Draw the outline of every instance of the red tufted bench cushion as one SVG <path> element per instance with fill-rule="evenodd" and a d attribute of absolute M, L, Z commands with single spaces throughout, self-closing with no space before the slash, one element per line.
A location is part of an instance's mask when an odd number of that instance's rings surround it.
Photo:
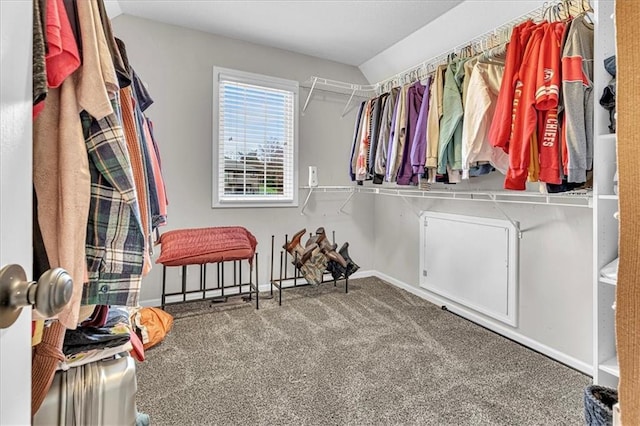
<path fill-rule="evenodd" d="M 161 245 L 161 255 L 155 262 L 168 266 L 177 266 L 197 264 L 215 263 L 225 261 L 246 259 L 251 263 L 253 259 L 258 240 L 245 228 L 237 226 L 223 227 L 197 228 L 168 231 L 162 234 L 159 241 Z"/>

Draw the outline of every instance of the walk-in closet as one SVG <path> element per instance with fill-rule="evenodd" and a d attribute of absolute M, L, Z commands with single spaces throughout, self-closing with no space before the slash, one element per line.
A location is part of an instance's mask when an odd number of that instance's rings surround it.
<path fill-rule="evenodd" d="M 638 171 L 640 32 L 640 3 L 635 0 L 273 1 L 1 0 L 0 263 L 0 425 L 633 425 L 640 424 L 640 229 Z"/>

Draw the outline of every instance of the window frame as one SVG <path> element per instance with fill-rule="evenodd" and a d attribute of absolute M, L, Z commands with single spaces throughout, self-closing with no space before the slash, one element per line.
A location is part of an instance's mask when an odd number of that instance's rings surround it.
<path fill-rule="evenodd" d="M 299 124 L 299 85 L 298 81 L 286 79 L 221 67 L 213 66 L 213 102 L 212 185 L 212 208 L 245 208 L 268 207 L 298 207 L 299 203 L 298 196 L 298 177 L 299 171 L 298 146 Z M 235 82 L 259 86 L 269 89 L 276 89 L 290 91 L 293 95 L 293 149 L 292 194 L 291 198 L 279 200 L 271 200 L 267 199 L 261 200 L 252 199 L 240 200 L 226 200 L 221 198 L 223 188 L 219 188 L 220 173 L 224 173 L 224 165 L 220 163 L 219 118 L 220 112 L 220 89 L 219 84 L 221 78 Z"/>

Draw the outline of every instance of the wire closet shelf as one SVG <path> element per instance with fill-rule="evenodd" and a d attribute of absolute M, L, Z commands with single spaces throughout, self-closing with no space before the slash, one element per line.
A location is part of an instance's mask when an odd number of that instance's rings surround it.
<path fill-rule="evenodd" d="M 512 28 L 528 20 L 538 22 L 547 18 L 552 19 L 562 19 L 570 14 L 576 14 L 593 10 L 588 0 L 562 0 L 555 2 L 546 2 L 541 6 L 529 12 L 519 16 L 487 32 L 447 50 L 446 51 L 374 84 L 357 84 L 339 81 L 312 75 L 302 86 L 310 89 L 302 110 L 306 110 L 314 90 L 322 90 L 351 96 L 343 112 L 343 117 L 353 97 L 366 98 L 379 95 L 388 91 L 395 86 L 411 83 L 425 78 L 436 70 L 437 66 L 446 62 L 451 56 L 471 56 L 507 43 L 511 36 Z"/>

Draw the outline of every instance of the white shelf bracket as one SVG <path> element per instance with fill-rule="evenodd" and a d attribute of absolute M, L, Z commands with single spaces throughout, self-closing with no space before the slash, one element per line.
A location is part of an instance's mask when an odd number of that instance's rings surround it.
<path fill-rule="evenodd" d="M 303 107 L 302 112 L 305 112 L 313 92 L 318 79 L 318 77 L 313 77 L 313 82 L 311 86 L 305 102 Z"/>
<path fill-rule="evenodd" d="M 348 197 L 342 204 L 338 210 L 338 214 L 342 213 L 344 214 L 348 214 L 342 209 L 348 204 L 355 194 L 356 193 L 355 189 L 352 189 L 350 194 Z"/>
<path fill-rule="evenodd" d="M 501 208 L 497 199 L 496 194 L 487 194 L 491 199 L 493 202 L 496 209 L 500 211 L 503 215 L 516 229 L 518 234 L 518 238 L 522 240 L 523 234 L 523 232 L 520 227 L 518 222 L 512 219 L 510 215 Z"/>
<path fill-rule="evenodd" d="M 348 111 L 348 109 L 355 94 L 358 88 L 354 87 L 352 92 L 342 112 L 341 117 L 341 118 L 345 118 L 344 117 Z"/>
<path fill-rule="evenodd" d="M 304 216 L 305 214 L 304 212 L 307 206 L 311 196 L 313 192 L 313 187 L 311 187 L 310 186 L 309 191 L 303 204 L 300 214 Z"/>

